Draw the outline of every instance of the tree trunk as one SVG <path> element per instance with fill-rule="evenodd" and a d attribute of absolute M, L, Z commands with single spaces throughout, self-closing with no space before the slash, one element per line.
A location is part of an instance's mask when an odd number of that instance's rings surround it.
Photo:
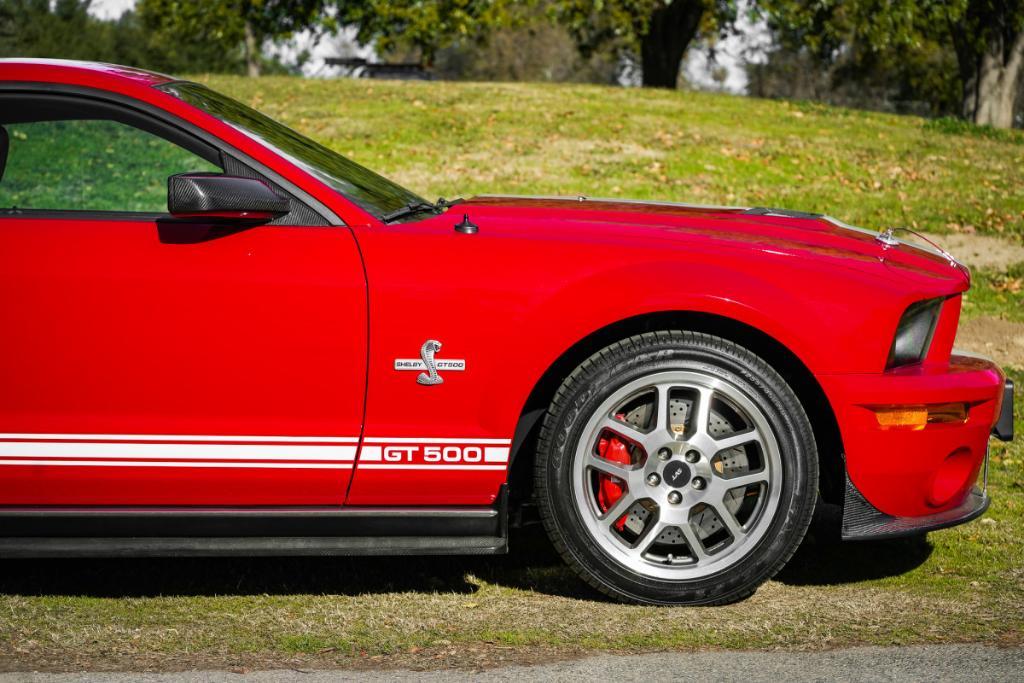
<path fill-rule="evenodd" d="M 261 72 L 260 61 L 260 42 L 257 38 L 251 23 L 247 20 L 244 27 L 244 50 L 248 76 L 253 77 L 259 77 Z"/>
<path fill-rule="evenodd" d="M 660 6 L 651 16 L 645 33 L 641 38 L 642 84 L 646 87 L 673 88 L 677 86 L 682 57 L 697 33 L 705 8 L 704 0 L 672 0 L 669 4 Z"/>
<path fill-rule="evenodd" d="M 976 110 L 974 120 L 978 125 L 989 125 L 1000 128 L 1011 128 L 1013 124 L 1013 110 L 1020 81 L 1019 77 L 1024 55 L 1024 29 L 1018 33 L 1009 50 L 997 49 L 1003 46 L 991 46 L 980 60 L 977 81 Z"/>
<path fill-rule="evenodd" d="M 1024 30 L 1018 29 L 1007 31 L 992 31 L 982 52 L 972 48 L 970 38 L 955 30 L 953 32 L 962 83 L 962 116 L 979 125 L 988 125 L 1000 128 L 1009 128 L 1013 126 L 1014 105 L 1020 89 L 1024 64 Z"/>

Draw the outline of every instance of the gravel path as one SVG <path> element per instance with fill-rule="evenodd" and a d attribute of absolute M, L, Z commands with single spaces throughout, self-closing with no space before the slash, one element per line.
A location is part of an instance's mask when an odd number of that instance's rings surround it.
<path fill-rule="evenodd" d="M 475 672 L 457 671 L 268 671 L 243 674 L 219 671 L 139 674 L 135 673 L 89 673 L 67 674 L 19 673 L 0 674 L 0 683 L 111 683 L 272 682 L 325 683 L 329 681 L 433 681 L 451 683 L 462 681 L 552 681 L 618 680 L 635 681 L 704 680 L 767 683 L 841 680 L 856 681 L 1024 681 L 1024 648 L 997 648 L 974 645 L 929 646 L 880 648 L 873 647 L 815 652 L 736 652 L 658 653 L 622 656 L 604 655 L 540 666 L 516 666 Z"/>

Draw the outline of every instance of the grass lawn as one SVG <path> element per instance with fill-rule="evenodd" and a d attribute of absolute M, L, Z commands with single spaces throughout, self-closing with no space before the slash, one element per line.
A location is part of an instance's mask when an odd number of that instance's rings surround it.
<path fill-rule="evenodd" d="M 849 110 L 808 103 L 779 102 L 700 93 L 538 84 L 400 83 L 343 80 L 327 81 L 268 78 L 252 81 L 235 77 L 201 78 L 212 87 L 253 106 L 359 162 L 430 198 L 492 193 L 581 195 L 777 207 L 824 212 L 865 228 L 903 226 L 931 232 L 972 231 L 1003 235 L 1024 244 L 1024 133 L 950 126 L 915 118 Z"/>
<path fill-rule="evenodd" d="M 505 661 L 547 660 L 593 650 L 629 651 L 672 648 L 818 648 L 844 645 L 978 641 L 1021 645 L 1024 635 L 1024 437 L 1009 446 L 993 442 L 990 489 L 995 502 L 981 521 L 914 540 L 840 544 L 829 539 L 837 519 L 824 514 L 788 567 L 747 601 L 721 608 L 651 608 L 615 605 L 590 592 L 560 562 L 537 529 L 524 529 L 513 537 L 513 554 L 498 558 L 93 560 L 0 561 L 0 669 L 316 666 L 480 666 Z M 899 224 L 934 233 L 976 233 L 997 236 L 1008 245 L 1024 245 L 1024 134 L 987 132 L 914 118 L 694 93 L 651 92 L 581 86 L 358 82 L 218 77 L 204 80 L 426 196 L 470 196 L 477 193 L 576 194 L 783 207 L 826 212 L 869 229 Z M 999 320 L 1024 338 L 1024 262 L 979 271 L 963 312 L 967 321 Z M 1010 374 L 1024 387 L 1024 363 Z M 1017 430 L 1024 430 L 1024 414 L 1017 402 Z"/>

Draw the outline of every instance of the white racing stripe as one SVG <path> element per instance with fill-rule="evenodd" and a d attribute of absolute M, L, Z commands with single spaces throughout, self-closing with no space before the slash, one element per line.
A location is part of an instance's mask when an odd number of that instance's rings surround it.
<path fill-rule="evenodd" d="M 310 469 L 351 469 L 356 461 L 358 437 L 316 436 L 157 435 L 135 434 L 74 434 L 0 433 L 0 466 L 32 465 L 102 467 L 168 467 Z M 360 467 L 367 469 L 426 470 L 470 470 L 497 471 L 507 469 L 511 439 L 481 438 L 459 438 L 367 437 L 362 447 L 359 457 Z M 483 463 L 419 462 L 382 462 L 382 452 L 388 444 L 419 446 L 442 444 L 483 447 Z"/>
<path fill-rule="evenodd" d="M 420 464 L 391 463 L 387 464 L 360 464 L 357 469 L 376 470 L 460 470 L 504 471 L 507 467 L 503 465 L 450 464 L 443 463 L 429 464 Z"/>
<path fill-rule="evenodd" d="M 507 446 L 503 448 L 497 447 L 486 447 L 484 450 L 484 461 L 490 463 L 508 463 L 510 450 Z"/>
<path fill-rule="evenodd" d="M 35 441 L 74 441 L 93 442 L 146 441 L 174 443 L 179 442 L 229 442 L 246 443 L 250 442 L 263 443 L 326 443 L 355 444 L 359 441 L 358 437 L 314 436 L 243 436 L 221 435 L 140 435 L 118 434 L 60 434 L 0 433 L 0 441 L 14 440 Z"/>
<path fill-rule="evenodd" d="M 28 459 L 14 460 L 0 459 L 0 465 L 35 466 L 41 465 L 48 466 L 109 467 L 165 467 L 188 468 L 245 468 L 268 469 L 322 469 L 345 470 L 353 469 L 352 463 L 308 463 L 304 462 L 290 463 L 228 462 L 137 461 L 58 460 L 36 459 Z"/>
<path fill-rule="evenodd" d="M 361 463 L 366 462 L 382 461 L 382 446 L 363 446 L 360 450 L 359 460 Z"/>
<path fill-rule="evenodd" d="M 122 443 L 12 442 L 0 442 L 0 458 L 23 457 L 50 458 L 83 458 L 144 460 L 188 459 L 203 460 L 283 460 L 349 462 L 355 460 L 356 446 L 286 445 L 268 445 L 256 444 L 236 445 L 216 444 Z"/>
<path fill-rule="evenodd" d="M 498 445 L 511 445 L 511 439 L 475 438 L 426 438 L 418 437 L 412 438 L 404 437 L 394 438 L 368 437 L 364 439 L 364 443 L 387 444 L 420 444 L 424 445 L 439 444 L 454 444 L 477 445 L 491 444 Z"/>

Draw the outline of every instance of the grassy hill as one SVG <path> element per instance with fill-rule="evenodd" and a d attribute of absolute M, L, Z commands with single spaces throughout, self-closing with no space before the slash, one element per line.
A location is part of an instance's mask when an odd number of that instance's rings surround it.
<path fill-rule="evenodd" d="M 661 199 L 686 202 L 773 206 L 823 212 L 864 227 L 904 226 L 932 232 L 977 230 L 1024 241 L 1024 133 L 978 129 L 950 122 L 865 112 L 824 106 L 700 93 L 539 84 L 477 84 L 213 77 L 200 80 L 261 110 L 359 162 L 427 196 L 468 196 L 481 193 L 549 194 Z"/>
<path fill-rule="evenodd" d="M 540 539 L 527 534 L 514 537 L 511 556 L 494 558 L 130 560 L 0 562 L 0 669 L 354 666 L 484 666 L 504 661 L 546 660 L 594 650 L 632 651 L 671 648 L 817 648 L 847 645 L 940 642 L 1024 644 L 1024 437 L 1009 447 L 994 443 L 990 485 L 995 501 L 986 519 L 917 540 L 836 544 L 815 529 L 787 568 L 749 600 L 726 608 L 661 609 L 612 605 L 586 589 Z M 478 193 L 573 194 L 783 207 L 826 212 L 863 227 L 907 226 L 932 232 L 983 233 L 1002 237 L 993 250 L 1017 254 L 1024 243 L 1024 136 L 914 118 L 724 96 L 575 86 L 319 81 L 217 77 L 201 80 L 282 120 L 344 154 L 428 196 L 468 196 Z M 979 269 L 965 312 L 971 320 L 998 320 L 1024 339 L 1024 263 L 1003 259 L 1002 265 Z M 1013 374 L 1024 387 L 1024 367 Z M 1024 428 L 1018 403 L 1018 433 Z"/>

